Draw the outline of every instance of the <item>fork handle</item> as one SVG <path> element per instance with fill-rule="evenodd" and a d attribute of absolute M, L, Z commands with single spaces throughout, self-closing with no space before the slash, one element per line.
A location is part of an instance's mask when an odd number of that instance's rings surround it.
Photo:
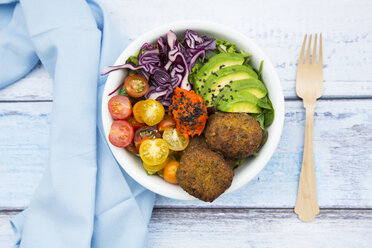
<path fill-rule="evenodd" d="M 299 181 L 298 193 L 297 200 L 295 208 L 295 213 L 298 214 L 299 219 L 305 222 L 311 222 L 319 212 L 319 208 L 317 200 L 316 185 L 316 179 L 314 167 L 313 144 L 313 126 L 314 112 L 315 104 L 313 105 L 305 105 L 306 113 L 306 120 L 305 137 L 303 158 L 301 171 Z"/>

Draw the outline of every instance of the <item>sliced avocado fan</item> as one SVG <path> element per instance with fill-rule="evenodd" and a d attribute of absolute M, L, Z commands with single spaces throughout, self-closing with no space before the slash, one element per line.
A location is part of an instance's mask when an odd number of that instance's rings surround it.
<path fill-rule="evenodd" d="M 227 96 L 222 96 L 216 104 L 217 111 L 218 110 L 225 112 L 238 112 L 253 113 L 257 114 L 262 112 L 262 110 L 258 105 L 258 98 L 254 95 L 250 93 L 245 91 L 241 92 L 237 91 L 236 93 L 235 91 L 230 94 Z"/>
<path fill-rule="evenodd" d="M 267 94 L 267 90 L 265 86 L 260 80 L 253 78 L 248 78 L 250 79 L 245 79 L 241 80 L 233 81 L 226 85 L 223 89 L 218 95 L 214 102 L 214 106 L 222 98 L 225 96 L 228 98 L 231 93 L 235 92 L 243 92 L 245 91 L 250 93 L 254 95 L 259 99 L 265 97 Z"/>
<path fill-rule="evenodd" d="M 211 74 L 207 79 L 204 85 L 201 85 L 200 93 L 206 103 L 207 107 L 212 107 L 214 101 L 226 85 L 234 81 L 245 79 L 253 78 L 257 79 L 258 77 L 256 73 L 250 66 L 246 65 L 233 65 L 219 70 Z"/>
<path fill-rule="evenodd" d="M 194 89 L 197 94 L 200 94 L 201 85 L 205 83 L 207 78 L 214 72 L 218 71 L 220 69 L 234 65 L 241 65 L 249 59 L 249 58 L 246 54 L 230 53 L 220 53 L 210 58 L 208 62 L 202 66 L 202 67 L 198 72 L 193 83 Z"/>

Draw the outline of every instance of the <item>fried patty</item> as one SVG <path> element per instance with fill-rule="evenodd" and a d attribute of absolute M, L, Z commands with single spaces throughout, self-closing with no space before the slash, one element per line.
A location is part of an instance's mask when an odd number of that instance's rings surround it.
<path fill-rule="evenodd" d="M 222 155 L 207 148 L 203 138 L 197 138 L 196 140 L 192 139 L 188 147 L 181 158 L 179 167 L 177 171 L 176 176 L 180 186 L 188 193 L 204 201 L 211 202 L 221 195 L 225 190 L 229 188 L 232 182 L 234 173 L 232 167 L 227 163 Z"/>
<path fill-rule="evenodd" d="M 227 158 L 240 159 L 250 156 L 256 152 L 260 145 L 262 140 L 263 132 L 258 122 L 250 115 L 243 113 L 228 113 L 218 112 L 210 117 L 209 117 L 205 133 L 206 141 L 209 148 L 215 151 L 220 152 Z"/>

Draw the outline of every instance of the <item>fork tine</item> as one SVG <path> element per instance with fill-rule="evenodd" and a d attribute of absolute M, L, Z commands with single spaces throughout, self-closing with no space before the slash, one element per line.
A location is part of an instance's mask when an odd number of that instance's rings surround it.
<path fill-rule="evenodd" d="M 318 64 L 321 65 L 323 65 L 323 60 L 322 45 L 322 33 L 320 33 L 320 37 L 319 50 L 319 60 Z"/>
<path fill-rule="evenodd" d="M 311 43 L 312 36 L 311 34 L 309 38 L 309 42 L 308 44 L 306 56 L 305 60 L 305 64 L 309 64 L 310 63 L 310 59 Z"/>
<path fill-rule="evenodd" d="M 312 56 L 312 64 L 316 64 L 317 60 L 316 54 L 317 42 L 317 34 L 315 34 L 314 43 L 313 51 Z"/>
<path fill-rule="evenodd" d="M 306 42 L 307 36 L 306 34 L 303 41 L 302 48 L 300 54 L 299 60 L 298 64 L 303 64 L 304 53 Z"/>

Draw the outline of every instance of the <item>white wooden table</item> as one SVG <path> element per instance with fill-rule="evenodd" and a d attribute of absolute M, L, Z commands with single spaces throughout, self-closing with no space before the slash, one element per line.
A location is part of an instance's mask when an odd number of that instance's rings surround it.
<path fill-rule="evenodd" d="M 286 110 L 284 130 L 280 144 L 272 159 L 262 172 L 246 186 L 234 193 L 222 197 L 211 204 L 199 202 L 187 202 L 158 197 L 149 227 L 151 247 L 348 247 L 372 247 L 372 65 L 372 2 L 367 0 L 350 1 L 344 0 L 325 1 L 321 0 L 300 1 L 290 0 L 249 1 L 243 0 L 232 1 L 220 0 L 207 1 L 193 0 L 184 1 L 106 0 L 104 4 L 127 38 L 127 44 L 142 33 L 166 22 L 183 19 L 205 19 L 228 25 L 240 31 L 255 41 L 272 60 L 280 76 L 286 100 Z M 48 158 L 48 140 L 53 96 L 51 79 L 40 64 L 25 78 L 0 92 L 0 247 L 10 247 L 14 237 L 8 220 L 27 206 L 39 181 Z M 324 95 L 318 103 L 315 115 L 315 160 L 319 201 L 321 212 L 314 222 L 306 224 L 299 221 L 293 212 L 303 149 L 304 113 L 301 102 L 295 95 L 295 75 L 297 60 L 302 40 L 305 33 L 323 32 L 325 61 L 324 76 Z"/>

